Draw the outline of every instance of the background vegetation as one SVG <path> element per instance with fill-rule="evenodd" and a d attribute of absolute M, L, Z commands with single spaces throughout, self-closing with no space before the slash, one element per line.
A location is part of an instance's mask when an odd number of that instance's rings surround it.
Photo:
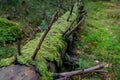
<path fill-rule="evenodd" d="M 92 66 L 101 62 L 109 63 L 108 64 L 108 68 L 106 69 L 110 72 L 104 76 L 108 76 L 112 78 L 112 80 L 119 80 L 120 78 L 119 74 L 120 70 L 120 20 L 120 4 L 118 0 L 85 0 L 85 8 L 88 12 L 85 18 L 86 18 L 84 26 L 81 28 L 81 32 L 79 33 L 80 37 L 80 41 L 75 42 L 76 48 L 79 52 L 79 59 L 77 63 L 80 66 L 76 69 L 82 69 Z M 0 59 L 3 58 L 10 57 L 15 53 L 17 52 L 16 47 L 16 39 L 18 36 L 23 38 L 23 39 L 22 43 L 25 44 L 29 38 L 33 37 L 34 32 L 33 28 L 39 28 L 41 29 L 39 31 L 43 32 L 45 30 L 52 15 L 56 10 L 60 10 L 60 16 L 68 10 L 70 10 L 70 0 L 67 0 L 63 2 L 63 7 L 59 8 L 60 4 L 59 0 L 0 0 L 0 50 Z M 93 77 L 91 77 L 91 79 L 89 77 L 84 79 L 84 80 L 99 80 L 99 78 Z M 22 37 L 21 35 L 21 28 L 23 32 Z M 76 68 L 76 66 L 75 65 L 75 70 Z"/>
<path fill-rule="evenodd" d="M 84 27 L 82 27 L 81 31 L 83 32 L 78 34 L 82 35 L 80 37 L 81 41 L 76 42 L 76 47 L 77 45 L 78 50 L 80 50 L 80 65 L 82 61 L 82 64 L 86 66 L 84 68 L 88 66 L 93 65 L 97 63 L 104 62 L 108 63 L 108 70 L 109 72 L 107 76 L 112 77 L 112 80 L 118 80 L 120 79 L 119 75 L 120 69 L 120 62 L 119 64 L 120 58 L 120 42 L 120 32 L 119 34 L 120 28 L 120 9 L 119 11 L 120 6 L 113 3 L 101 1 L 94 2 L 88 1 L 85 3 L 86 7 L 85 8 L 88 12 L 85 23 Z"/>

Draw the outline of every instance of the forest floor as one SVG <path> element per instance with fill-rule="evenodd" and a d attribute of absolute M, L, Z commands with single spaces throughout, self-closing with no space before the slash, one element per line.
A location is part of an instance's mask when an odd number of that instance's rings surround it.
<path fill-rule="evenodd" d="M 83 69 L 89 66 L 101 63 L 102 62 L 104 62 L 108 64 L 108 66 L 107 71 L 108 69 L 107 79 L 104 80 L 119 80 L 120 78 L 119 74 L 120 72 L 120 42 L 120 8 L 119 4 L 107 2 L 99 1 L 97 2 L 90 2 L 86 3 L 86 7 L 85 7 L 88 12 L 86 18 L 84 27 L 81 28 L 80 37 L 80 41 L 78 41 L 76 42 L 76 46 L 78 50 L 80 55 L 79 64 L 81 64 L 80 68 Z M 85 80 L 100 80 L 95 78 L 94 78 L 90 77 L 92 78 L 84 79 Z"/>

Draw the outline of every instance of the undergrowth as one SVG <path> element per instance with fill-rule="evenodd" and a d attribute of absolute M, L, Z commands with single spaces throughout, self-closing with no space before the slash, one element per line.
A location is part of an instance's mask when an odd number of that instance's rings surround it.
<path fill-rule="evenodd" d="M 16 47 L 14 43 L 15 43 L 17 39 L 20 39 L 22 34 L 21 33 L 21 29 L 20 25 L 19 25 L 16 23 L 3 18 L 0 18 L 0 60 L 2 58 L 11 57 L 15 52 L 16 54 Z"/>
<path fill-rule="evenodd" d="M 54 23 L 51 29 L 44 40 L 42 44 L 41 48 L 38 53 L 35 60 L 31 60 L 31 56 L 32 56 L 36 47 L 37 44 L 38 46 L 39 39 L 42 33 L 38 33 L 35 38 L 36 39 L 34 39 L 30 41 L 24 46 L 23 45 L 22 51 L 22 55 L 18 56 L 18 61 L 23 64 L 30 66 L 30 65 L 34 65 L 37 69 L 37 71 L 38 71 L 42 74 L 41 79 L 44 80 L 53 80 L 52 74 L 53 73 L 48 71 L 48 67 L 46 63 L 47 63 L 46 59 L 50 61 L 56 61 L 58 66 L 60 67 L 62 64 L 61 57 L 60 53 L 61 53 L 63 49 L 65 49 L 67 44 L 66 43 L 62 37 L 62 33 L 69 27 L 70 23 L 70 22 L 67 21 L 67 18 L 69 14 L 69 12 L 67 12 L 67 13 L 60 17 L 56 22 L 57 23 Z M 2 66 L 6 66 L 10 65 L 13 61 L 13 57 L 12 57 L 5 59 L 1 59 L 0 62 L 0 67 Z M 76 18 L 76 14 L 73 13 L 71 16 L 70 20 L 74 20 Z"/>
<path fill-rule="evenodd" d="M 120 78 L 119 74 L 120 70 L 120 51 L 120 33 L 120 22 L 119 24 L 120 16 L 120 11 L 119 9 L 120 7 L 118 6 L 114 3 L 98 1 L 97 2 L 87 1 L 89 2 L 85 3 L 86 7 L 85 8 L 88 12 L 85 23 L 84 28 L 81 29 L 82 33 L 80 33 L 81 37 L 81 40 L 76 43 L 77 48 L 81 51 L 80 55 L 80 59 L 86 60 L 82 62 L 86 63 L 87 60 L 88 63 L 87 64 L 92 65 L 96 64 L 96 60 L 98 62 L 104 62 L 108 63 L 108 69 L 106 70 L 110 71 L 108 72 L 113 74 L 110 76 L 112 79 L 113 80 L 119 80 Z M 85 57 L 88 56 L 90 57 Z"/>

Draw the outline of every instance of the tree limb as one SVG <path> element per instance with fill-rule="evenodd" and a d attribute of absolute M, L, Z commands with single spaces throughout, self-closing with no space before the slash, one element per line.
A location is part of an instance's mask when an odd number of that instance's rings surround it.
<path fill-rule="evenodd" d="M 39 42 L 31 58 L 33 60 L 34 60 L 38 52 L 39 51 L 43 41 L 44 41 L 45 38 L 47 34 L 51 28 L 53 24 L 57 19 L 58 15 L 58 12 L 55 12 L 52 19 L 51 20 L 46 30 L 41 37 Z"/>
<path fill-rule="evenodd" d="M 75 27 L 70 31 L 66 34 L 68 38 L 75 30 L 76 32 L 76 30 L 81 24 L 84 20 L 84 19 L 85 18 L 81 19 L 77 25 L 75 26 L 77 27 Z"/>
<path fill-rule="evenodd" d="M 69 19 L 73 12 L 74 5 L 75 1 L 73 0 L 71 0 L 71 6 L 70 13 L 67 19 L 68 22 L 69 20 Z"/>
<path fill-rule="evenodd" d="M 74 19 L 70 25 L 71 26 L 67 28 L 65 32 L 64 32 L 62 36 L 65 37 L 65 36 L 69 30 L 71 30 L 72 27 L 75 21 L 80 17 L 86 14 L 87 12 L 88 11 L 84 11 L 83 13 L 78 15 L 76 19 Z"/>
<path fill-rule="evenodd" d="M 55 78 L 57 79 L 69 77 L 76 75 L 84 74 L 87 73 L 94 72 L 99 69 L 104 68 L 106 65 L 106 63 L 102 63 L 100 64 L 99 64 L 93 67 L 81 70 L 74 71 L 68 72 L 58 73 L 54 74 Z M 56 78 L 56 76 L 57 76 L 57 77 Z"/>

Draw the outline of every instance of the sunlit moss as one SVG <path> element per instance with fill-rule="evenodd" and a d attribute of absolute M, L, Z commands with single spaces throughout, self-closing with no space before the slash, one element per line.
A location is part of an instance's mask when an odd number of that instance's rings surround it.
<path fill-rule="evenodd" d="M 14 58 L 12 56 L 11 58 L 1 59 L 0 62 L 0 67 L 7 66 L 11 64 L 13 62 Z"/>

